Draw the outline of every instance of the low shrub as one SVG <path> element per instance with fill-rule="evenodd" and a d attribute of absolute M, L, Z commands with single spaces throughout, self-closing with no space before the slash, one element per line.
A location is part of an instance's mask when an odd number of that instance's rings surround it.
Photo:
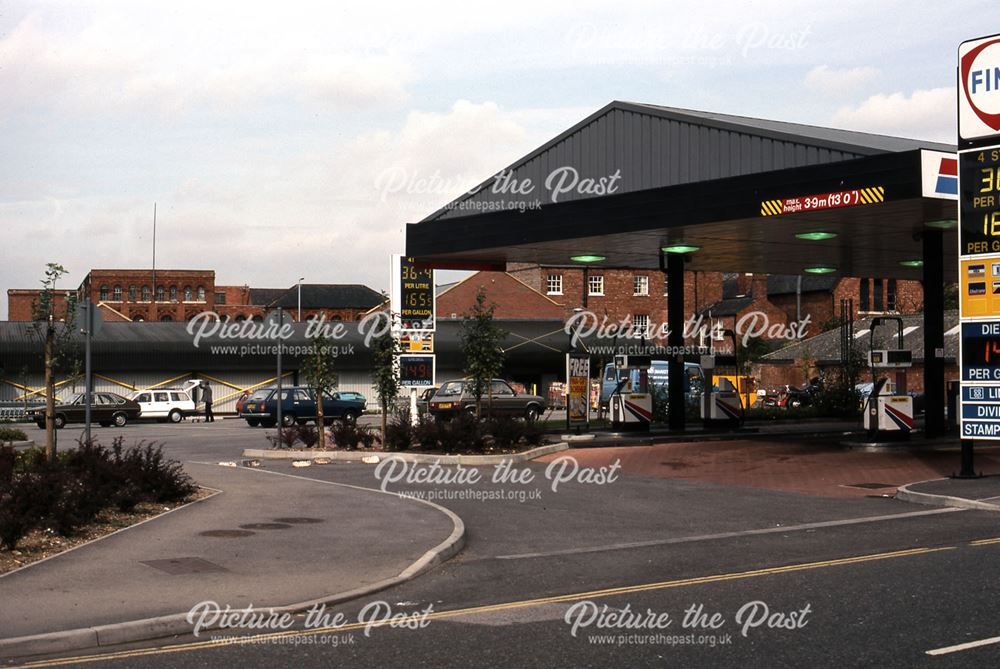
<path fill-rule="evenodd" d="M 441 423 L 428 414 L 419 415 L 417 423 L 413 428 L 413 435 L 412 439 L 420 449 L 429 450 L 437 449 L 440 439 L 440 427 Z"/>
<path fill-rule="evenodd" d="M 446 453 L 462 452 L 469 453 L 477 453 L 484 450 L 483 425 L 475 416 L 468 412 L 462 411 L 448 422 L 440 424 L 439 444 Z"/>
<path fill-rule="evenodd" d="M 305 425 L 298 426 L 297 435 L 298 440 L 302 443 L 305 448 L 313 448 L 319 440 L 319 432 L 313 424 L 303 424 Z"/>
<path fill-rule="evenodd" d="M 345 421 L 337 421 L 330 429 L 330 441 L 331 445 L 349 450 L 357 450 L 359 446 L 366 449 L 371 449 L 379 440 L 377 433 L 371 426 L 359 425 Z"/>
<path fill-rule="evenodd" d="M 10 483 L 0 485 L 0 548 L 14 550 L 21 539 L 31 530 L 40 524 L 42 520 L 48 518 L 60 491 L 49 484 L 46 475 L 38 473 L 26 473 L 14 477 Z"/>
<path fill-rule="evenodd" d="M 394 413 L 389 419 L 386 425 L 386 431 L 384 437 L 384 446 L 387 451 L 404 451 L 411 448 L 414 438 L 414 429 L 411 423 L 409 410 L 401 410 Z"/>
<path fill-rule="evenodd" d="M 6 426 L 0 426 L 0 442 L 27 441 L 27 437 L 25 432 L 18 428 L 14 428 Z"/>
<path fill-rule="evenodd" d="M 9 483 L 12 479 L 16 462 L 16 456 L 13 446 L 6 446 L 0 443 L 0 484 Z"/>
<path fill-rule="evenodd" d="M 265 438 L 271 443 L 273 448 L 292 448 L 299 438 L 299 431 L 302 426 L 292 425 L 291 426 L 279 428 L 275 434 L 268 434 Z"/>

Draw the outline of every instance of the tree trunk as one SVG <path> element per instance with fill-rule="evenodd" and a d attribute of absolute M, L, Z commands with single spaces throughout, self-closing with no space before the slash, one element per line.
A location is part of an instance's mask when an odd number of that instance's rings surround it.
<path fill-rule="evenodd" d="M 317 447 L 322 448 L 326 448 L 326 438 L 323 401 L 324 395 L 321 391 L 316 391 L 316 421 L 318 436 Z"/>
<path fill-rule="evenodd" d="M 381 428 L 382 446 L 384 450 L 386 447 L 386 439 L 387 417 L 388 402 L 382 397 L 381 404 Z"/>
<path fill-rule="evenodd" d="M 45 354 L 45 364 L 44 377 L 46 396 L 45 426 L 46 430 L 46 455 L 50 464 L 54 464 L 56 457 L 56 442 L 54 409 L 55 405 L 55 385 L 53 365 L 55 331 L 50 324 L 46 329 Z"/>

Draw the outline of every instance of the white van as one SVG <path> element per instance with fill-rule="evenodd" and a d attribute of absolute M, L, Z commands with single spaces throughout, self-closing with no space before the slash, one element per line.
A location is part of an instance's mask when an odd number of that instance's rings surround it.
<path fill-rule="evenodd" d="M 187 390 L 173 388 L 175 389 L 152 389 L 133 392 L 129 397 L 140 405 L 141 410 L 140 419 L 150 418 L 173 423 L 178 423 L 185 417 L 196 413 L 196 406 Z"/>

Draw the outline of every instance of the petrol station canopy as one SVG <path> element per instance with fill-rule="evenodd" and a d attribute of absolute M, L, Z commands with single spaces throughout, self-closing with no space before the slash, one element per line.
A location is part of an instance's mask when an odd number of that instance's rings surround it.
<path fill-rule="evenodd" d="M 936 263 L 946 277 L 955 276 L 957 178 L 953 145 L 759 119 L 615 101 L 595 113 L 420 222 L 407 226 L 407 255 L 436 268 L 503 269 L 507 262 L 642 268 L 659 268 L 661 248 L 698 247 L 687 255 L 689 270 L 740 271 L 790 275 L 824 271 L 844 276 L 922 279 L 925 231 L 935 230 Z"/>

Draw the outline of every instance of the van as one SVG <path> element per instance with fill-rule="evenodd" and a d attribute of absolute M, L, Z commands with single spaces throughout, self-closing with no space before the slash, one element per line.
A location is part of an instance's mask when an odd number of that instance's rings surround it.
<path fill-rule="evenodd" d="M 695 402 L 701 394 L 704 384 L 704 374 L 702 368 L 696 363 L 684 363 L 685 372 L 684 387 L 685 396 L 689 404 Z M 601 380 L 600 408 L 607 411 L 610 398 L 622 377 L 618 376 L 620 372 L 612 363 L 607 363 L 604 368 Z M 653 360 L 650 365 L 648 376 L 654 393 L 662 388 L 662 392 L 666 392 L 669 378 L 668 362 L 664 360 Z M 638 370 L 632 370 L 634 384 L 638 382 Z"/>

